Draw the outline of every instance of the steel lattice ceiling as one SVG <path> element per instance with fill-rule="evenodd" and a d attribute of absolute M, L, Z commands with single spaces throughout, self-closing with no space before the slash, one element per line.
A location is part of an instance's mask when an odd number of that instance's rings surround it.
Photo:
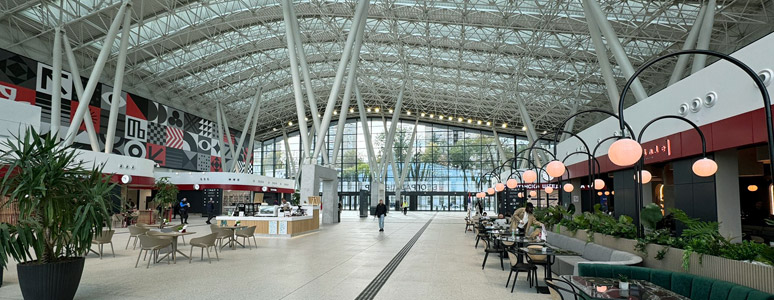
<path fill-rule="evenodd" d="M 446 116 L 440 122 L 476 127 L 478 120 L 489 121 L 501 131 L 520 132 L 522 124 L 515 99 L 523 98 L 537 131 L 551 130 L 568 115 L 571 107 L 611 109 L 580 0 L 539 1 L 408 1 L 373 1 L 370 6 L 358 71 L 358 82 L 368 107 L 382 107 L 382 114 L 395 103 L 398 88 L 405 81 L 409 81 L 403 110 Z M 126 90 L 212 119 L 215 100 L 224 102 L 231 125 L 243 124 L 251 98 L 259 86 L 264 86 L 263 107 L 258 129 L 260 140 L 279 134 L 272 130 L 296 121 L 282 9 L 276 0 L 196 1 L 135 0 L 131 8 L 133 15 L 127 61 Z M 44 1 L 0 0 L 0 27 L 8 32 L 0 47 L 32 51 L 35 46 L 51 54 L 52 30 L 61 14 L 64 27 L 85 72 L 95 60 L 107 30 L 121 3 L 116 0 Z M 680 48 L 700 9 L 701 1 L 643 1 L 619 0 L 600 3 L 635 68 L 654 56 Z M 320 109 L 324 108 L 352 19 L 357 1 L 313 1 L 294 1 L 303 43 L 312 76 L 312 84 Z M 731 51 L 772 30 L 772 0 L 719 0 L 710 49 Z M 671 70 L 653 70 L 642 76 L 644 86 L 651 93 L 663 87 Z M 596 120 L 590 116 L 577 120 L 575 129 L 584 128 Z M 619 85 L 625 80 L 615 60 L 611 59 Z M 119 42 L 117 38 L 112 46 L 114 55 L 108 63 L 113 65 Z M 507 130 L 500 127 L 501 123 L 509 123 Z"/>

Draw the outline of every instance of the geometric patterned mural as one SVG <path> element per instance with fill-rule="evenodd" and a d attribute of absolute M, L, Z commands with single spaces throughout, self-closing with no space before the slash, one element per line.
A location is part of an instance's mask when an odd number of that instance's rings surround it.
<path fill-rule="evenodd" d="M 147 158 L 166 168 L 194 171 L 223 171 L 223 167 L 217 135 L 216 123 L 133 94 L 122 92 L 119 113 L 114 142 L 113 153 L 127 156 Z M 51 106 L 51 86 L 52 68 L 47 65 L 0 48 L 0 100 L 22 101 L 41 107 L 41 132 L 50 132 L 52 111 Z M 113 89 L 110 85 L 99 83 L 88 104 L 90 113 L 99 141 L 100 149 L 104 150 L 105 136 L 107 129 Z M 80 102 L 75 93 L 72 74 L 62 71 L 62 107 L 57 113 L 61 114 L 60 132 L 67 132 L 72 117 Z M 84 125 L 82 123 L 73 145 L 78 148 L 91 149 Z M 231 129 L 231 138 L 222 137 L 225 142 L 232 140 L 235 148 L 241 132 Z M 80 78 L 85 87 L 88 79 Z M 240 152 L 243 156 L 247 149 L 244 148 Z"/>

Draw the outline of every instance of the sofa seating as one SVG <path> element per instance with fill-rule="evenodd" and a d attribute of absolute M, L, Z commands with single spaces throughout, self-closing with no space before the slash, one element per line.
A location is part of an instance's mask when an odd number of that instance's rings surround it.
<path fill-rule="evenodd" d="M 547 232 L 546 241 L 551 247 L 571 251 L 582 255 L 579 256 L 569 256 L 557 255 L 554 267 L 552 269 L 557 275 L 578 275 L 577 268 L 579 264 L 597 264 L 620 265 L 635 265 L 642 262 L 642 258 L 634 254 L 628 252 L 611 249 L 594 243 L 590 243 L 574 238 L 551 232 Z"/>
<path fill-rule="evenodd" d="M 694 300 L 774 300 L 774 295 L 744 286 L 729 282 L 685 273 L 640 267 L 620 265 L 592 264 L 579 264 L 577 273 L 581 276 L 611 278 L 616 278 L 620 275 L 624 275 L 632 279 L 645 280 Z"/>

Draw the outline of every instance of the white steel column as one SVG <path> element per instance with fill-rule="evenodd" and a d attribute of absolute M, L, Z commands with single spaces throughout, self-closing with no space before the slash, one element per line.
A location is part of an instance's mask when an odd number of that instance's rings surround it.
<path fill-rule="evenodd" d="M 701 23 L 706 13 L 707 6 L 702 6 L 693 25 L 690 30 L 686 40 L 683 45 L 682 50 L 689 50 L 694 49 L 699 33 L 701 27 Z M 668 86 L 673 84 L 681 79 L 686 67 L 688 63 L 689 55 L 680 55 L 678 59 L 672 74 L 669 81 Z"/>
<path fill-rule="evenodd" d="M 604 35 L 608 45 L 625 76 L 630 77 L 634 75 L 634 69 L 625 52 L 617 36 L 598 3 L 594 0 L 587 0 L 584 2 L 588 5 L 591 12 L 596 21 L 596 24 Z M 636 79 L 632 86 L 632 90 L 638 102 L 648 97 L 646 92 L 639 79 Z"/>
<path fill-rule="evenodd" d="M 292 29 L 292 34 L 295 44 L 297 57 L 300 65 L 301 73 L 303 76 L 303 81 L 305 86 L 307 98 L 309 104 L 313 122 L 312 132 L 309 132 L 309 137 L 310 141 L 314 138 L 314 134 L 318 131 L 320 124 L 319 110 L 313 90 L 310 73 L 308 67 L 302 42 L 300 36 L 300 30 L 294 7 L 292 5 L 292 0 L 287 0 L 292 23 L 291 21 Z M 329 159 L 327 151 L 323 151 L 322 154 L 324 164 L 328 164 Z M 317 158 L 314 156 L 313 161 Z"/>
<path fill-rule="evenodd" d="M 253 119 L 249 121 L 252 123 L 250 137 L 248 147 L 248 154 L 247 159 L 253 159 L 254 157 L 254 148 L 255 134 L 260 113 L 259 115 L 260 110 L 258 109 L 257 108 L 255 114 L 254 112 Z M 260 93 L 258 97 L 258 101 L 260 102 L 262 97 L 262 92 L 263 86 L 261 86 L 260 89 Z M 252 173 L 255 173 L 254 169 Z"/>
<path fill-rule="evenodd" d="M 90 99 L 83 99 L 84 89 L 74 55 L 66 35 L 63 32 L 63 40 L 66 58 L 67 58 L 73 80 L 73 84 L 77 98 L 79 99 L 79 106 L 82 105 L 88 106 L 90 102 Z M 92 119 L 89 110 L 85 110 L 83 120 L 90 143 L 92 151 L 100 151 L 99 145 Z M 64 138 L 65 144 L 69 140 L 71 140 L 68 135 Z M 81 124 L 77 124 L 78 128 Z M 64 145 L 69 147 L 69 144 Z M 77 135 L 77 130 L 75 134 Z"/>
<path fill-rule="evenodd" d="M 507 159 L 507 157 L 502 144 L 499 139 L 499 136 L 494 126 L 492 127 L 495 143 L 495 145 L 498 151 L 500 158 L 500 163 L 504 163 Z"/>
<path fill-rule="evenodd" d="M 316 158 L 323 146 L 324 138 L 322 138 L 327 132 L 335 105 L 339 92 L 348 60 L 351 54 L 354 43 L 355 37 L 361 22 L 365 21 L 362 16 L 363 14 L 367 14 L 369 0 L 360 0 L 357 6 L 350 30 L 338 66 L 334 81 L 325 111 L 321 125 L 317 132 L 317 141 L 314 149 L 313 156 Z"/>
<path fill-rule="evenodd" d="M 257 92 L 252 103 L 246 119 L 245 120 L 241 134 L 236 148 L 237 148 L 238 153 L 235 154 L 234 162 L 232 168 L 231 167 L 232 172 L 236 172 L 238 167 L 237 161 L 242 151 L 242 147 L 247 136 L 247 132 L 256 110 L 260 108 L 260 101 L 262 90 L 260 86 Z M 246 164 L 249 157 L 244 157 Z"/>
<path fill-rule="evenodd" d="M 232 163 L 236 163 L 237 155 L 235 151 L 232 136 L 230 133 L 230 129 L 229 125 L 225 111 L 220 102 L 217 104 L 221 106 L 220 110 L 221 118 L 223 125 L 223 130 L 226 135 L 226 139 L 228 143 L 229 149 L 231 153 Z M 223 165 L 227 167 L 223 169 L 225 170 L 229 170 L 228 166 L 227 166 L 226 161 L 222 161 Z"/>
<path fill-rule="evenodd" d="M 568 132 L 572 132 L 573 130 L 576 117 L 573 117 L 565 124 L 564 131 Z M 573 102 L 570 112 L 568 116 L 577 113 L 578 108 L 578 104 L 577 102 Z M 566 133 L 562 133 L 560 141 L 563 141 L 570 137 L 570 135 Z M 615 111 L 616 109 L 612 110 Z"/>
<path fill-rule="evenodd" d="M 222 165 L 224 165 L 226 159 L 225 155 L 224 134 L 222 125 L 223 123 L 221 116 L 221 110 L 220 103 L 216 101 L 216 114 L 218 134 L 218 141 L 220 148 L 220 156 L 222 160 Z"/>
<path fill-rule="evenodd" d="M 51 103 L 51 124 L 50 133 L 58 142 L 59 138 L 59 132 L 61 125 L 61 97 L 62 95 L 61 90 L 62 58 L 62 27 L 55 27 L 55 36 L 53 48 L 52 84 Z"/>
<path fill-rule="evenodd" d="M 118 118 L 119 108 L 122 98 L 121 98 L 124 73 L 127 52 L 129 35 L 129 31 L 131 23 L 131 9 L 127 9 L 124 16 L 119 51 L 116 63 L 116 71 L 114 79 L 113 90 L 111 98 L 111 103 L 105 142 L 105 153 L 112 153 Z M 102 45 L 109 48 L 112 45 Z"/>
<path fill-rule="evenodd" d="M 405 87 L 405 81 L 401 87 L 395 106 L 393 110 L 393 114 L 391 123 L 390 128 L 388 132 L 386 132 L 387 138 L 385 145 L 385 153 L 384 155 L 389 157 L 392 152 L 392 149 L 394 142 L 395 133 L 397 129 L 397 125 L 399 121 L 400 112 L 402 105 L 402 101 L 404 93 Z M 383 172 L 386 173 L 387 165 L 386 159 L 383 165 Z"/>
<path fill-rule="evenodd" d="M 293 37 L 293 30 L 292 21 L 290 10 L 291 9 L 289 1 L 285 1 L 282 6 L 286 32 L 286 39 L 290 64 L 291 74 L 297 114 L 299 130 L 302 147 L 302 157 L 299 159 L 304 163 L 311 163 L 311 147 L 309 139 L 309 135 L 304 118 L 305 118 L 305 108 L 303 102 L 303 98 L 296 54 L 296 49 L 295 40 Z"/>
<path fill-rule="evenodd" d="M 697 50 L 708 50 L 712 33 L 712 29 L 714 24 L 714 17 L 716 9 L 716 0 L 709 0 L 706 6 L 706 11 L 702 21 L 696 47 Z M 697 55 L 694 57 L 691 74 L 692 74 L 697 72 L 705 67 L 707 58 L 706 55 Z"/>
<path fill-rule="evenodd" d="M 111 47 L 118 32 L 122 19 L 117 17 L 113 21 L 106 35 L 105 40 L 93 68 L 86 87 L 81 98 L 90 100 L 93 95 L 106 62 L 110 54 Z M 85 114 L 88 110 L 88 105 L 79 105 L 75 112 L 66 136 L 65 146 L 72 144 Z M 119 11 L 116 16 L 123 16 L 129 3 L 125 2 L 119 9 Z M 73 52 L 70 48 L 68 55 Z"/>
<path fill-rule="evenodd" d="M 603 42 L 599 28 L 589 10 L 588 5 L 583 5 L 585 15 L 591 38 L 594 45 L 595 52 L 599 63 L 602 76 L 604 80 L 609 100 L 615 113 L 617 113 L 619 98 L 619 93 L 615 79 L 613 75 L 612 67 L 608 58 L 607 49 Z"/>
<path fill-rule="evenodd" d="M 399 176 L 394 174 L 395 180 L 396 181 L 395 188 L 396 203 L 402 203 L 401 194 L 404 182 L 407 175 L 410 167 L 410 163 L 413 158 L 414 154 L 413 152 L 419 119 L 417 118 L 415 122 L 414 126 L 408 147 L 407 152 L 407 156 L 403 162 L 403 166 L 400 172 Z"/>
<path fill-rule="evenodd" d="M 370 132 L 367 119 L 366 112 L 360 92 L 357 84 L 355 84 L 355 90 L 356 100 L 358 107 L 358 111 L 360 118 L 361 124 L 366 146 L 368 158 L 369 158 L 369 169 L 371 173 L 372 178 L 376 177 L 376 171 L 377 166 L 376 159 Z"/>
<path fill-rule="evenodd" d="M 282 132 L 282 133 L 285 150 L 287 163 L 290 167 L 290 173 L 295 175 L 296 171 L 296 167 L 294 162 L 293 164 L 293 157 L 289 142 L 288 136 L 285 129 L 283 127 Z"/>
<path fill-rule="evenodd" d="M 355 47 L 352 55 L 350 59 L 350 65 L 342 103 L 340 107 L 339 121 L 338 122 L 336 135 L 334 139 L 333 157 L 329 160 L 333 166 L 336 164 L 342 142 L 344 129 L 346 123 L 348 111 L 352 94 L 352 89 L 357 79 L 357 70 L 359 59 L 360 50 L 362 45 L 362 41 L 364 33 L 365 21 L 367 14 L 363 14 L 363 19 L 358 30 L 355 41 Z"/>

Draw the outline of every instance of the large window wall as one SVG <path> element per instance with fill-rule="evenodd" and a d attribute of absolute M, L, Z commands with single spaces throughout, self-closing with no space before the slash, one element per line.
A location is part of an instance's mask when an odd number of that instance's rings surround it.
<path fill-rule="evenodd" d="M 401 120 L 398 124 L 393 146 L 397 172 L 393 172 L 393 164 L 388 165 L 386 187 L 388 193 L 395 190 L 395 174 L 400 175 L 404 168 L 408 168 L 404 185 L 403 192 L 440 193 L 452 195 L 478 191 L 478 177 L 499 165 L 502 159 L 491 131 L 464 128 L 439 124 L 419 123 L 413 150 L 415 154 L 411 162 L 404 166 L 415 121 Z M 365 137 L 360 122 L 351 118 L 345 125 L 342 146 L 335 164 L 340 173 L 339 193 L 356 193 L 363 189 L 368 189 L 370 182 L 370 169 Z M 297 131 L 288 134 L 289 153 L 282 136 L 263 142 L 255 147 L 254 170 L 268 176 L 290 178 L 298 167 L 298 160 L 301 155 L 299 135 Z M 391 127 L 391 122 L 375 118 L 370 118 L 368 124 L 378 164 L 383 160 L 386 141 L 386 131 Z M 527 147 L 528 143 L 526 137 L 503 134 L 499 134 L 500 143 L 504 146 L 506 158 L 512 158 L 517 151 Z M 333 143 L 338 124 L 332 124 L 327 137 L 328 156 L 332 156 Z"/>

